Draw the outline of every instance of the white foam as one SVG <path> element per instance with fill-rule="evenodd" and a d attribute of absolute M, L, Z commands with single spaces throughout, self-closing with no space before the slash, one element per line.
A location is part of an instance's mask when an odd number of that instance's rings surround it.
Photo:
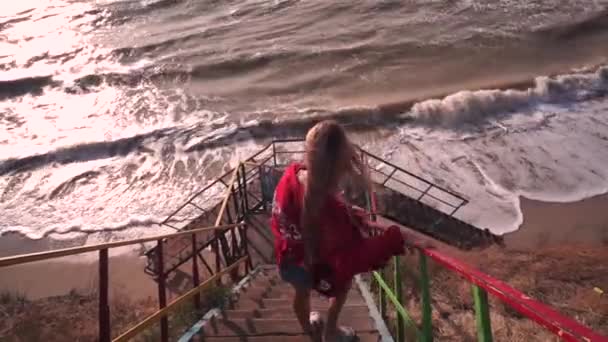
<path fill-rule="evenodd" d="M 474 124 L 480 121 L 491 119 L 495 116 L 527 109 L 542 103 L 563 103 L 569 101 L 576 101 L 587 100 L 604 93 L 608 90 L 608 67 L 604 66 L 591 73 L 573 74 L 554 77 L 538 77 L 535 81 L 535 86 L 525 90 L 516 90 L 512 89 L 498 90 L 461 91 L 441 99 L 432 99 L 415 104 L 412 109 L 410 115 L 415 118 L 417 123 L 450 127 L 466 124 Z"/>
<path fill-rule="evenodd" d="M 389 151 L 386 156 L 395 163 L 437 182 L 464 195 L 471 201 L 457 216 L 479 227 L 487 228 L 499 234 L 517 230 L 523 219 L 519 206 L 520 196 L 543 201 L 558 202 L 572 202 L 608 192 L 608 100 L 599 98 L 594 100 L 570 102 L 566 105 L 556 104 L 541 104 L 494 119 L 494 124 L 482 121 L 472 124 L 465 129 L 454 129 L 450 127 L 401 127 L 401 133 L 379 143 L 370 145 L 376 152 Z M 585 79 L 575 77 L 559 84 L 571 85 Z M 588 78 L 597 83 L 599 72 Z"/>

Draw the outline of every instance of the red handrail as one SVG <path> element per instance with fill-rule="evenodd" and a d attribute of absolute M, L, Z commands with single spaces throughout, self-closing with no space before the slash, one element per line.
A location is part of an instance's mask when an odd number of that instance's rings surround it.
<path fill-rule="evenodd" d="M 499 299 L 523 315 L 542 325 L 559 337 L 566 341 L 608 342 L 608 337 L 602 336 L 583 325 L 570 318 L 563 315 L 544 304 L 536 300 L 513 288 L 504 282 L 494 278 L 459 261 L 451 257 L 442 254 L 436 250 L 417 246 L 420 251 L 431 258 L 438 263 L 455 272 Z"/>
<path fill-rule="evenodd" d="M 534 299 L 515 289 L 507 284 L 465 264 L 454 258 L 445 255 L 436 250 L 417 245 L 417 249 L 438 263 L 455 272 L 499 299 L 523 315 L 533 320 L 547 329 L 565 341 L 608 342 L 608 337 L 602 336 L 585 326 L 568 317 L 563 315 L 544 304 Z M 371 203 L 372 212 L 376 212 L 376 196 L 372 190 Z"/>

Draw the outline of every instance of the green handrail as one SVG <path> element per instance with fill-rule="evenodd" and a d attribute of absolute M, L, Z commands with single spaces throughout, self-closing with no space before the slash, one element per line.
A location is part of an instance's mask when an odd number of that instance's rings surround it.
<path fill-rule="evenodd" d="M 397 312 L 404 320 L 408 326 L 412 328 L 415 332 L 416 336 L 419 336 L 420 334 L 418 327 L 402 304 L 397 298 L 396 296 L 378 272 L 373 272 L 374 277 L 381 289 L 385 292 L 388 299 L 394 306 Z"/>

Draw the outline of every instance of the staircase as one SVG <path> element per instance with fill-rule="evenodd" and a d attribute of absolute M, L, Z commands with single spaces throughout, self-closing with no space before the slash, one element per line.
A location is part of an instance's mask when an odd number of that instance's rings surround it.
<path fill-rule="evenodd" d="M 280 280 L 275 266 L 265 266 L 255 271 L 239 290 L 235 290 L 234 297 L 224 308 L 213 310 L 178 341 L 180 342 L 195 341 L 223 342 L 242 341 L 282 341 L 291 342 L 310 341 L 309 337 L 304 334 L 295 316 L 292 308 L 293 290 L 290 285 Z M 356 330 L 359 340 L 363 342 L 376 342 L 380 340 L 380 335 L 370 314 L 370 310 L 356 283 L 354 283 L 342 312 L 339 324 L 352 327 Z M 329 302 L 313 292 L 311 299 L 312 310 L 320 312 L 325 317 Z"/>

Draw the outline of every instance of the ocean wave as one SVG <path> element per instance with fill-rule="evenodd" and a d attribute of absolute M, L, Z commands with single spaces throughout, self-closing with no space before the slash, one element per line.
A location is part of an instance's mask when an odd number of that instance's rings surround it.
<path fill-rule="evenodd" d="M 77 234 L 91 235 L 98 233 L 116 233 L 130 230 L 134 228 L 139 228 L 143 227 L 147 228 L 160 226 L 160 220 L 158 218 L 148 217 L 133 217 L 123 221 L 107 226 L 91 227 L 87 227 L 77 223 L 73 224 L 58 225 L 49 229 L 43 230 L 32 229 L 27 227 L 17 226 L 6 227 L 0 231 L 0 236 L 11 233 L 21 234 L 30 239 L 37 240 L 52 236 L 54 237 L 63 236 L 67 236 L 72 237 Z"/>
<path fill-rule="evenodd" d="M 531 81 L 512 83 L 490 90 L 460 91 L 440 99 L 422 100 L 407 100 L 368 106 L 336 108 L 291 108 L 289 112 L 298 111 L 297 117 L 284 113 L 270 112 L 277 119 L 265 119 L 262 115 L 248 123 L 217 122 L 209 126 L 209 122 L 201 122 L 188 127 L 170 127 L 118 140 L 80 144 L 37 155 L 4 160 L 0 160 L 0 176 L 14 172 L 28 171 L 52 163 L 64 164 L 126 155 L 132 152 L 146 150 L 144 144 L 146 140 L 172 139 L 175 143 L 184 144 L 183 150 L 188 153 L 221 147 L 248 140 L 304 136 L 311 125 L 319 121 L 329 119 L 336 120 L 353 132 L 365 132 L 382 128 L 389 129 L 405 125 L 423 125 L 447 128 L 456 128 L 463 124 L 478 124 L 501 115 L 531 108 L 536 104 L 549 103 L 566 103 L 588 100 L 608 94 L 608 66 L 602 66 L 592 72 L 537 78 Z M 81 79 L 83 84 L 90 86 L 103 82 L 140 82 L 130 78 L 135 76 L 118 74 L 94 75 Z"/>
<path fill-rule="evenodd" d="M 132 152 L 138 150 L 145 151 L 144 141 L 149 139 L 153 140 L 157 140 L 175 131 L 175 128 L 163 128 L 146 133 L 112 141 L 97 142 L 80 144 L 51 151 L 41 154 L 19 158 L 13 158 L 4 160 L 0 160 L 0 176 L 6 175 L 15 172 L 23 172 L 39 168 L 43 166 L 55 163 L 60 164 L 64 164 L 108 158 L 127 155 Z"/>
<path fill-rule="evenodd" d="M 47 75 L 45 76 L 36 76 L 7 80 L 0 80 L 0 101 L 3 100 L 28 94 L 36 95 L 40 95 L 44 87 L 58 85 L 60 82 L 54 81 L 52 76 Z"/>
<path fill-rule="evenodd" d="M 601 66 L 594 73 L 560 75 L 551 77 L 539 77 L 535 79 L 531 87 L 524 89 L 501 89 L 466 91 L 462 91 L 452 94 L 441 99 L 433 99 L 419 102 L 413 105 L 409 114 L 418 124 L 437 125 L 447 127 L 469 123 L 475 123 L 499 115 L 529 108 L 540 103 L 564 103 L 588 100 L 608 95 L 608 66 Z"/>
<path fill-rule="evenodd" d="M 60 184 L 52 190 L 48 197 L 51 200 L 56 198 L 61 197 L 73 191 L 78 185 L 78 183 L 85 183 L 95 178 L 101 174 L 99 171 L 90 170 L 75 176 Z"/>
<path fill-rule="evenodd" d="M 605 10 L 590 15 L 587 17 L 575 22 L 547 27 L 539 29 L 536 33 L 539 34 L 544 38 L 550 38 L 562 40 L 570 40 L 582 37 L 608 32 L 608 9 L 603 9 Z"/>

